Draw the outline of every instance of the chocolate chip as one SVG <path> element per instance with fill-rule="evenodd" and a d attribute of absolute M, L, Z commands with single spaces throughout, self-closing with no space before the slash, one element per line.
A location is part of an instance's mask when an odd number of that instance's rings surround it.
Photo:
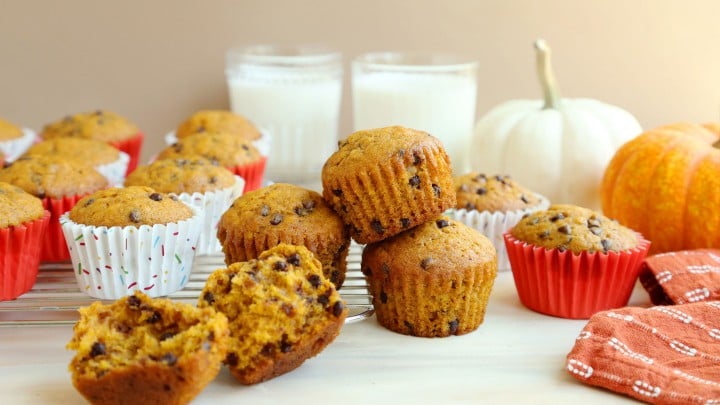
<path fill-rule="evenodd" d="M 470 202 L 467 202 L 464 207 L 467 211 L 475 210 L 477 208 L 476 205 Z"/>
<path fill-rule="evenodd" d="M 236 353 L 228 353 L 225 360 L 225 363 L 232 367 L 234 367 L 238 365 L 239 359 Z"/>
<path fill-rule="evenodd" d="M 163 198 L 161 194 L 159 193 L 153 193 L 149 195 L 149 198 L 154 201 L 161 201 Z"/>
<path fill-rule="evenodd" d="M 361 271 L 366 277 L 370 277 L 372 276 L 372 272 L 371 268 L 367 266 L 363 266 L 362 268 L 361 266 Z"/>
<path fill-rule="evenodd" d="M 413 155 L 413 164 L 416 166 L 422 163 L 422 157 L 416 152 L 414 152 Z"/>
<path fill-rule="evenodd" d="M 287 271 L 287 264 L 285 261 L 279 260 L 280 261 L 276 261 L 273 265 L 273 269 L 277 271 Z"/>
<path fill-rule="evenodd" d="M 537 237 L 542 240 L 548 238 L 550 236 L 550 232 L 547 230 L 537 234 Z"/>
<path fill-rule="evenodd" d="M 385 304 L 387 302 L 388 298 L 387 294 L 383 291 L 381 291 L 380 298 L 381 303 Z"/>
<path fill-rule="evenodd" d="M 213 184 L 217 183 L 218 179 L 217 176 L 211 176 L 209 179 L 209 183 L 212 184 Z"/>
<path fill-rule="evenodd" d="M 146 322 L 152 324 L 159 322 L 162 318 L 160 314 L 156 311 L 154 311 L 151 316 L 147 318 Z"/>
<path fill-rule="evenodd" d="M 524 194 L 520 196 L 521 201 L 522 201 L 526 204 L 530 203 L 529 202 L 525 195 Z"/>
<path fill-rule="evenodd" d="M 177 363 L 177 359 L 175 355 L 171 353 L 166 353 L 161 359 L 161 361 L 171 366 Z"/>
<path fill-rule="evenodd" d="M 487 181 L 487 177 L 486 174 L 482 173 L 481 173 L 477 175 L 471 179 L 476 182 L 480 182 L 481 180 L 485 182 Z"/>
<path fill-rule="evenodd" d="M 487 193 L 487 189 L 483 187 L 481 187 L 476 190 L 476 194 L 481 195 L 485 195 Z"/>
<path fill-rule="evenodd" d="M 436 221 L 436 226 L 440 229 L 441 229 L 450 225 L 449 224 L 447 220 L 443 219 L 440 219 Z"/>
<path fill-rule="evenodd" d="M 564 225 L 557 228 L 558 232 L 568 235 L 571 233 L 571 230 L 569 225 Z"/>
<path fill-rule="evenodd" d="M 115 329 L 119 332 L 124 334 L 128 334 L 132 329 L 130 326 L 124 323 L 120 323 L 115 326 Z"/>
<path fill-rule="evenodd" d="M 561 219 L 563 219 L 566 217 L 561 213 L 557 213 L 557 214 L 551 217 L 550 220 L 551 222 L 555 222 Z"/>
<path fill-rule="evenodd" d="M 308 276 L 307 279 L 310 283 L 312 287 L 317 288 L 319 287 L 321 283 L 321 279 L 319 275 L 313 274 L 312 274 Z"/>
<path fill-rule="evenodd" d="M 177 334 L 173 332 L 165 332 L 159 336 L 159 341 L 164 341 L 173 337 Z"/>
<path fill-rule="evenodd" d="M 321 295 L 317 297 L 317 302 L 326 307 L 329 302 L 329 299 L 327 295 Z"/>
<path fill-rule="evenodd" d="M 128 306 L 132 308 L 136 308 L 140 306 L 141 302 L 141 300 L 135 296 L 134 295 L 127 297 L 127 302 Z"/>
<path fill-rule="evenodd" d="M 420 187 L 420 179 L 418 175 L 413 175 L 409 180 L 409 185 L 411 186 L 419 189 Z"/>
<path fill-rule="evenodd" d="M 284 303 L 281 305 L 281 309 L 288 317 L 292 317 L 295 315 L 295 311 L 294 307 L 290 304 L 286 303 Z"/>
<path fill-rule="evenodd" d="M 260 352 L 263 355 L 267 357 L 272 357 L 274 354 L 276 346 L 272 343 L 266 343 L 262 348 Z"/>
<path fill-rule="evenodd" d="M 450 321 L 448 324 L 449 334 L 454 335 L 456 335 L 458 330 L 459 322 L 456 318 L 455 320 Z"/>
<path fill-rule="evenodd" d="M 183 148 L 183 145 L 180 143 L 174 143 L 174 144 L 170 146 L 173 148 L 176 153 L 178 153 L 182 152 Z"/>
<path fill-rule="evenodd" d="M 215 335 L 213 331 L 210 331 L 208 335 L 208 340 L 211 342 L 215 341 Z"/>
<path fill-rule="evenodd" d="M 300 266 L 301 263 L 300 256 L 298 253 L 292 253 L 287 259 L 288 263 L 292 264 L 294 266 Z"/>
<path fill-rule="evenodd" d="M 332 192 L 335 196 L 342 196 L 343 192 L 341 189 L 333 189 Z"/>
<path fill-rule="evenodd" d="M 304 208 L 308 210 L 311 210 L 315 208 L 316 202 L 313 200 L 306 200 L 302 202 L 303 209 Z"/>
<path fill-rule="evenodd" d="M 606 239 L 602 239 L 601 242 L 604 252 L 607 252 L 611 247 L 611 241 Z"/>
<path fill-rule="evenodd" d="M 136 223 L 140 222 L 141 218 L 141 214 L 140 213 L 137 209 L 133 209 L 129 214 L 129 220 L 134 223 Z"/>
<path fill-rule="evenodd" d="M 398 157 L 402 159 L 403 158 L 405 154 L 405 150 L 403 149 L 399 149 L 397 155 L 398 153 Z"/>
<path fill-rule="evenodd" d="M 37 197 L 41 199 L 44 199 L 46 196 L 46 194 L 44 190 L 43 189 L 39 189 L 39 191 L 37 193 Z"/>
<path fill-rule="evenodd" d="M 94 198 L 90 198 L 85 202 L 84 206 L 86 207 L 94 203 L 95 199 Z"/>
<path fill-rule="evenodd" d="M 264 217 L 268 216 L 269 214 L 269 208 L 267 205 L 263 205 L 261 208 L 260 215 Z"/>
<path fill-rule="evenodd" d="M 387 263 L 383 263 L 381 267 L 381 268 L 383 272 L 386 276 L 389 275 L 390 271 L 390 268 L 388 264 Z"/>
<path fill-rule="evenodd" d="M 414 332 L 414 325 L 408 321 L 406 320 L 405 319 L 404 324 L 405 326 L 409 332 L 409 333 L 413 334 Z"/>
<path fill-rule="evenodd" d="M 90 355 L 92 357 L 94 357 L 106 354 L 106 348 L 104 343 L 100 342 L 94 342 L 91 348 Z"/>
<path fill-rule="evenodd" d="M 291 343 L 287 341 L 288 336 L 286 335 L 288 334 L 283 334 L 280 344 L 280 351 L 283 353 L 287 353 L 291 351 L 292 347 Z"/>
<path fill-rule="evenodd" d="M 589 230 L 592 233 L 597 236 L 600 236 L 602 233 L 602 228 L 598 227 L 590 227 Z"/>
<path fill-rule="evenodd" d="M 439 186 L 435 184 L 432 184 L 432 186 L 433 192 L 436 197 L 441 195 L 441 190 Z"/>
<path fill-rule="evenodd" d="M 401 226 L 403 229 L 407 229 L 410 225 L 410 219 L 408 218 L 401 218 L 400 220 Z"/>
<path fill-rule="evenodd" d="M 423 270 L 427 270 L 432 264 L 434 260 L 430 257 L 428 257 L 421 260 L 420 266 Z"/>
<path fill-rule="evenodd" d="M 281 223 L 283 219 L 283 218 L 282 214 L 278 213 L 275 213 L 272 217 L 270 221 L 270 224 L 273 225 L 277 225 Z"/>
<path fill-rule="evenodd" d="M 381 235 L 384 234 L 385 230 L 380 221 L 376 219 L 374 220 L 372 220 L 370 224 L 371 228 L 377 233 Z"/>
<path fill-rule="evenodd" d="M 203 295 L 203 299 L 209 304 L 212 305 L 215 301 L 215 299 L 213 293 L 208 291 Z"/>
<path fill-rule="evenodd" d="M 589 228 L 598 227 L 601 225 L 599 220 L 595 218 L 589 218 L 587 221 L 587 225 Z"/>
<path fill-rule="evenodd" d="M 332 312 L 335 317 L 337 317 L 341 316 L 344 311 L 344 306 L 342 302 L 343 301 L 337 301 L 332 307 Z"/>
<path fill-rule="evenodd" d="M 8 167 L 12 166 L 12 162 L 6 161 L 3 164 L 3 168 L 8 168 Z"/>

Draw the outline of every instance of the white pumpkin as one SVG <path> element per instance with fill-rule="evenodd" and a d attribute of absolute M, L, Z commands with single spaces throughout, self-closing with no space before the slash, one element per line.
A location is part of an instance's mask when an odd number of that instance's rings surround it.
<path fill-rule="evenodd" d="M 600 184 L 605 168 L 619 147 L 642 132 L 641 126 L 631 114 L 621 108 L 591 99 L 565 99 L 560 97 L 550 64 L 550 51 L 544 40 L 537 40 L 534 45 L 537 52 L 537 71 L 544 93 L 544 100 L 515 100 L 504 103 L 492 109 L 477 122 L 473 138 L 471 165 L 473 170 L 493 174 L 509 174 L 519 183 L 545 196 L 553 203 L 568 203 L 600 210 Z"/>

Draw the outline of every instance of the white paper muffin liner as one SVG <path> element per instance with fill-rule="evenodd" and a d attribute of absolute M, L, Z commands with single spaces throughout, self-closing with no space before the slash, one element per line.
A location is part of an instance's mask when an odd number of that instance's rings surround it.
<path fill-rule="evenodd" d="M 197 245 L 197 255 L 207 255 L 217 253 L 222 251 L 222 247 L 217 237 L 217 225 L 221 217 L 234 201 L 234 200 L 242 195 L 245 183 L 245 180 L 239 176 L 235 176 L 236 182 L 230 187 L 224 189 L 202 193 L 197 192 L 192 194 L 186 193 L 177 194 L 178 198 L 185 203 L 196 207 L 202 210 L 203 216 L 203 220 L 201 232 Z"/>
<path fill-rule="evenodd" d="M 95 166 L 96 170 L 102 174 L 108 181 L 110 186 L 122 186 L 130 159 L 129 155 L 125 152 L 119 151 L 119 157 L 116 161 L 106 164 Z"/>
<path fill-rule="evenodd" d="M 81 290 L 94 298 L 103 299 L 118 299 L 139 290 L 152 297 L 166 296 L 183 288 L 189 280 L 196 251 L 196 245 L 202 225 L 202 214 L 198 208 L 190 206 L 194 216 L 186 220 L 162 225 L 114 227 L 96 226 L 79 224 L 69 220 L 69 213 L 65 213 L 60 219 L 61 225 L 70 254 L 76 280 Z"/>
<path fill-rule="evenodd" d="M 262 128 L 258 128 L 261 134 L 261 136 L 258 140 L 252 141 L 253 145 L 257 148 L 260 154 L 264 156 L 269 156 L 271 144 L 271 137 L 269 131 Z M 164 138 L 167 145 L 171 145 L 177 142 L 176 131 L 171 131 L 166 134 Z"/>
<path fill-rule="evenodd" d="M 18 138 L 0 141 L 0 150 L 5 157 L 5 160 L 11 162 L 15 160 L 27 150 L 34 143 L 37 138 L 35 131 L 27 128 L 22 128 L 23 135 Z"/>
<path fill-rule="evenodd" d="M 519 210 L 503 212 L 495 212 L 460 209 L 451 209 L 446 211 L 445 214 L 457 221 L 461 222 L 485 235 L 492 243 L 497 252 L 498 262 L 498 271 L 508 271 L 511 269 L 504 241 L 503 234 L 518 223 L 523 216 L 529 213 L 547 209 L 550 205 L 550 201 L 543 196 L 536 193 L 534 194 L 541 200 L 538 204 L 534 206 Z"/>

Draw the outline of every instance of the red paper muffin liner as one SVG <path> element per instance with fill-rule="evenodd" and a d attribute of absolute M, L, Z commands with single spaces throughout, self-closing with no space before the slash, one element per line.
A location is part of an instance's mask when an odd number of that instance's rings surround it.
<path fill-rule="evenodd" d="M 142 146 L 144 138 L 143 132 L 139 132 L 135 135 L 126 139 L 113 142 L 110 142 L 111 145 L 128 154 L 130 158 L 126 172 L 126 176 L 132 172 L 138 165 Z"/>
<path fill-rule="evenodd" d="M 12 300 L 29 291 L 36 282 L 39 268 L 40 252 L 42 245 L 41 241 L 50 220 L 51 214 L 47 209 L 42 217 L 30 222 L 0 230 L 0 301 Z"/>
<path fill-rule="evenodd" d="M 262 185 L 263 178 L 267 161 L 267 156 L 261 156 L 261 159 L 256 162 L 248 164 L 232 167 L 228 167 L 228 169 L 245 180 L 244 193 L 254 190 L 259 189 Z"/>
<path fill-rule="evenodd" d="M 557 249 L 549 249 L 524 242 L 513 237 L 509 232 L 505 232 L 504 237 L 515 285 L 521 302 L 530 309 L 543 314 L 572 319 L 587 319 L 597 312 L 626 306 L 632 292 L 640 270 L 640 265 L 647 255 L 651 242 L 639 236 L 640 241 L 635 248 L 620 252 L 601 252 L 574 254 L 570 251 L 561 251 Z"/>
<path fill-rule="evenodd" d="M 40 262 L 57 262 L 70 260 L 70 256 L 63 232 L 59 222 L 61 216 L 66 212 L 71 210 L 74 206 L 84 195 L 77 195 L 68 197 L 56 198 L 50 198 L 48 197 L 43 199 L 43 204 L 46 210 L 50 211 L 51 217 L 46 231 L 41 240 L 41 245 Z"/>

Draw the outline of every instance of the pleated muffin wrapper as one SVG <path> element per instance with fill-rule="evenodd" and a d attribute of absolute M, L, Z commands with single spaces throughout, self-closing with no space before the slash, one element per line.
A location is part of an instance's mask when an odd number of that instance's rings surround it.
<path fill-rule="evenodd" d="M 597 312 L 626 306 L 637 280 L 641 265 L 647 254 L 651 244 L 638 233 L 638 245 L 634 248 L 619 252 L 583 252 L 576 254 L 568 250 L 550 249 L 520 241 L 506 231 L 504 238 L 515 284 L 520 300 L 525 306 L 534 311 L 553 316 L 572 319 L 587 319 Z"/>
<path fill-rule="evenodd" d="M 38 275 L 42 237 L 48 225 L 51 216 L 50 212 L 46 210 L 41 218 L 16 226 L 0 229 L 0 301 L 11 300 L 31 290 L 35 283 Z"/>
<path fill-rule="evenodd" d="M 127 153 L 129 157 L 127 168 L 125 175 L 132 173 L 138 165 L 144 138 L 144 134 L 140 132 L 128 138 L 108 143 L 121 151 Z"/>
<path fill-rule="evenodd" d="M 70 254 L 64 238 L 63 230 L 60 223 L 60 219 L 64 214 L 72 209 L 79 200 L 86 196 L 86 194 L 81 195 L 65 196 L 57 198 L 46 197 L 42 199 L 43 207 L 51 213 L 51 217 L 47 228 L 41 240 L 41 245 L 40 262 L 64 262 L 70 260 Z"/>
<path fill-rule="evenodd" d="M 116 161 L 101 165 L 95 166 L 95 169 L 103 175 L 108 180 L 110 187 L 121 187 L 124 181 L 130 159 L 130 157 L 126 152 L 119 151 L 119 156 Z"/>
<path fill-rule="evenodd" d="M 550 205 L 550 201 L 545 197 L 539 194 L 535 193 L 540 201 L 537 205 L 520 210 L 508 211 L 499 211 L 495 212 L 461 209 L 451 209 L 446 211 L 445 214 L 457 221 L 461 222 L 470 227 L 480 232 L 490 240 L 497 251 L 498 263 L 498 271 L 510 271 L 510 265 L 504 240 L 503 234 L 514 226 L 527 214 L 538 211 L 547 209 Z"/>
<path fill-rule="evenodd" d="M 232 204 L 236 198 L 240 197 L 243 193 L 245 182 L 243 178 L 239 176 L 235 176 L 237 181 L 231 186 L 223 189 L 201 193 L 185 193 L 177 194 L 177 197 L 186 204 L 194 206 L 202 210 L 203 219 L 201 232 L 197 244 L 197 255 L 210 255 L 222 252 L 222 247 L 217 237 L 217 225 L 221 217 L 224 213 Z"/>
<path fill-rule="evenodd" d="M 27 128 L 22 128 L 22 133 L 21 137 L 0 141 L 0 151 L 5 157 L 5 161 L 11 162 L 17 159 L 21 155 L 29 149 L 32 144 L 37 140 L 37 135 L 35 131 Z"/>
<path fill-rule="evenodd" d="M 117 299 L 141 291 L 151 297 L 166 296 L 183 288 L 189 280 L 196 252 L 196 246 L 202 227 L 202 212 L 196 207 L 190 206 L 194 216 L 186 220 L 168 224 L 118 227 L 97 226 L 78 224 L 69 219 L 69 212 L 60 219 L 72 260 L 73 270 L 80 289 L 92 297 L 100 299 Z"/>

